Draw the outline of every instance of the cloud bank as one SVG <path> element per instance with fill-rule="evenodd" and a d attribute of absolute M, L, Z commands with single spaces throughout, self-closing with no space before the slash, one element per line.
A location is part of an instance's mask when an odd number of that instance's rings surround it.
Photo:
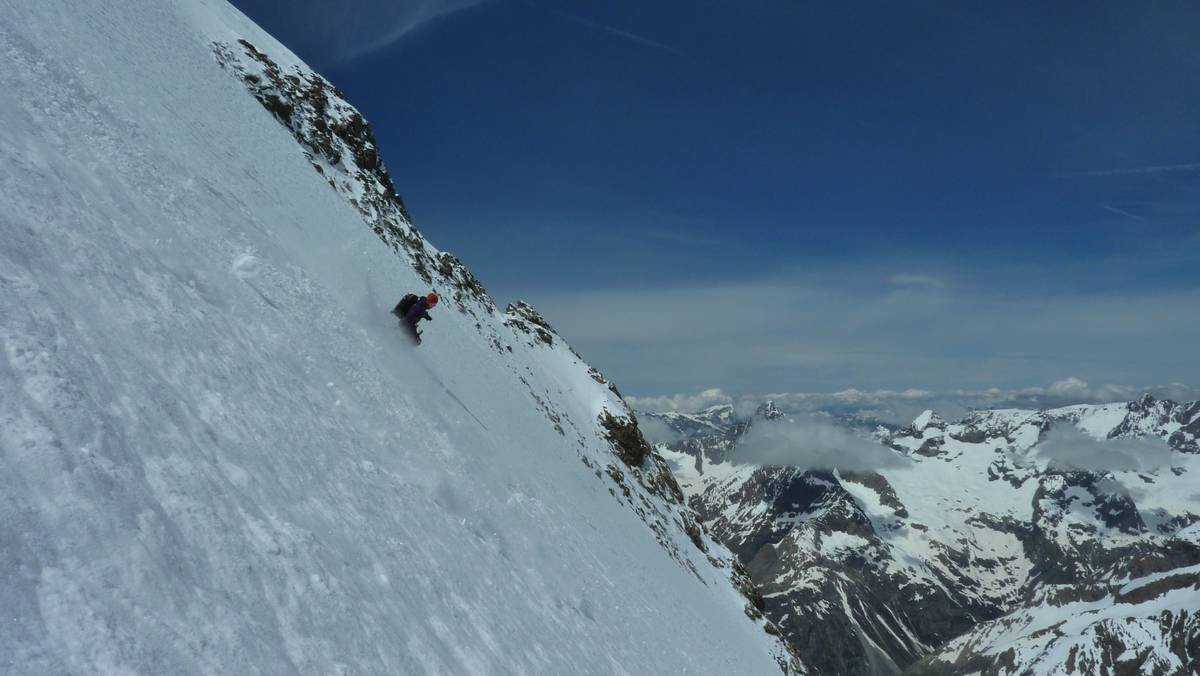
<path fill-rule="evenodd" d="M 900 390 L 880 389 L 871 390 L 849 389 L 825 393 L 781 392 L 733 396 L 716 387 L 696 393 L 646 397 L 626 396 L 627 400 L 636 410 L 658 412 L 695 412 L 717 404 L 733 405 L 739 414 L 747 414 L 769 399 L 786 412 L 796 414 L 826 413 L 899 425 L 907 424 L 924 410 L 932 409 L 951 421 L 974 409 L 1016 408 L 1027 409 L 1045 409 L 1071 405 L 1132 401 L 1147 393 L 1161 399 L 1184 401 L 1200 399 L 1200 391 L 1180 383 L 1146 386 L 1111 384 L 1092 385 L 1077 377 L 1068 377 L 1048 385 L 1013 389 L 957 390 L 935 391 L 913 388 Z"/>
<path fill-rule="evenodd" d="M 757 421 L 743 438 L 737 454 L 738 461 L 757 464 L 795 467 L 810 470 L 874 471 L 880 468 L 899 466 L 907 462 L 904 457 L 878 443 L 859 437 L 827 420 L 803 416 L 779 421 Z"/>
<path fill-rule="evenodd" d="M 653 412 L 682 412 L 686 413 L 697 412 L 710 407 L 719 405 L 734 404 L 734 399 L 719 388 L 710 388 L 694 394 L 683 393 L 670 395 L 645 397 L 625 396 L 627 402 L 637 410 Z"/>
<path fill-rule="evenodd" d="M 1049 431 L 1036 447 L 1038 455 L 1047 460 L 1050 466 L 1059 469 L 1099 472 L 1143 471 L 1147 472 L 1170 466 L 1172 451 L 1162 439 L 1142 437 L 1099 440 L 1071 426 L 1057 426 Z"/>
<path fill-rule="evenodd" d="M 870 282 L 852 275 L 823 280 L 821 284 L 787 283 L 554 293 L 530 299 L 576 349 L 615 380 L 625 392 L 676 396 L 718 386 L 731 393 L 878 391 L 902 392 L 909 388 L 954 394 L 968 407 L 1009 397 L 1016 404 L 1061 405 L 1091 400 L 1133 398 L 1143 384 L 1200 382 L 1200 360 L 1195 359 L 1195 345 L 1200 344 L 1200 291 L 1155 291 L 1137 295 L 1038 296 L 1018 294 L 984 295 L 925 274 L 899 273 Z M 1070 379 L 1091 384 L 1081 395 Z M 1062 383 L 1022 391 L 1028 383 Z M 994 386 L 1004 392 L 987 393 Z"/>

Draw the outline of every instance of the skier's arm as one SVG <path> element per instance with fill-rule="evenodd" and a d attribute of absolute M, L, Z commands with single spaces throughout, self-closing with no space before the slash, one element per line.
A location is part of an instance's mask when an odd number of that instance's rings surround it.
<path fill-rule="evenodd" d="M 425 313 L 424 309 L 420 307 L 419 303 L 414 303 L 405 314 L 404 319 L 411 324 L 414 324 L 422 318 Z"/>

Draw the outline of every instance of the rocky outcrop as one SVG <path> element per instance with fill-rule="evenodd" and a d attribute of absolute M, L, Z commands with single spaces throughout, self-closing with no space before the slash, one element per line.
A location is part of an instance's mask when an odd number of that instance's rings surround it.
<path fill-rule="evenodd" d="M 454 256 L 431 247 L 417 229 L 379 153 L 373 130 L 358 111 L 344 100 L 342 92 L 317 73 L 299 68 L 285 69 L 244 38 L 233 44 L 215 43 L 213 47 L 217 62 L 240 79 L 247 89 L 293 136 L 314 169 L 361 214 L 368 225 L 391 249 L 408 260 L 421 277 L 465 311 L 472 313 L 495 313 L 495 307 L 479 280 Z"/>

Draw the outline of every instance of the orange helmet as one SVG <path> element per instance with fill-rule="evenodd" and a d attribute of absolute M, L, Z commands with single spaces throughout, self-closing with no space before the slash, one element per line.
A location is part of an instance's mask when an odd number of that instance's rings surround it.
<path fill-rule="evenodd" d="M 438 303 L 439 299 L 439 295 L 431 291 L 426 297 L 427 302 L 430 307 L 434 306 Z"/>

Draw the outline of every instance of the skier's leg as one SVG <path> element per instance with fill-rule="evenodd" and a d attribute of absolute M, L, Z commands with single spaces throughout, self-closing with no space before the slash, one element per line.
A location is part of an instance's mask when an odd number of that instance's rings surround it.
<path fill-rule="evenodd" d="M 414 346 L 420 344 L 420 339 L 415 327 L 410 323 L 406 321 L 402 321 L 401 324 L 407 335 L 410 341 Z"/>

